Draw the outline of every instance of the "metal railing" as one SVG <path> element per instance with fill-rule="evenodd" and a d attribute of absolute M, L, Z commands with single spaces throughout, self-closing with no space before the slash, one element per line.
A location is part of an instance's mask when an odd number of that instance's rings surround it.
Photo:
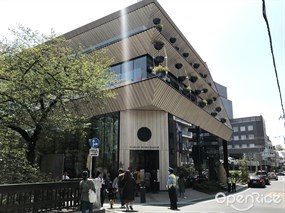
<path fill-rule="evenodd" d="M 14 184 L 0 185 L 0 213 L 26 213 L 45 212 L 49 212 L 53 210 L 60 210 L 64 208 L 77 208 L 80 204 L 79 180 L 72 181 L 67 181 L 47 183 L 19 184 Z"/>

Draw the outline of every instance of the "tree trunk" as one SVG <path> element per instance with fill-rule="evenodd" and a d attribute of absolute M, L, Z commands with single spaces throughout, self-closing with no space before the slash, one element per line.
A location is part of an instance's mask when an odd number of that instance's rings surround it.
<path fill-rule="evenodd" d="M 28 144 L 28 148 L 26 153 L 27 155 L 27 159 L 31 165 L 35 164 L 36 156 L 35 148 L 36 146 L 36 142 L 34 142 L 28 141 L 27 144 Z"/>
<path fill-rule="evenodd" d="M 27 154 L 27 159 L 30 163 L 32 166 L 35 162 L 36 158 L 36 150 L 35 152 L 36 147 L 36 143 L 38 139 L 38 137 L 42 131 L 42 126 L 39 124 L 37 124 L 33 133 L 30 137 L 26 130 L 21 128 L 22 127 L 12 125 L 8 125 L 7 127 L 19 133 L 23 138 L 27 144 L 28 146 L 26 154 Z"/>

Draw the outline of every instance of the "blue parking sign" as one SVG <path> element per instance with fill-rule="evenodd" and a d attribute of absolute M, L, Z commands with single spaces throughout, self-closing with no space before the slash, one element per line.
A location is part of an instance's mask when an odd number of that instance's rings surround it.
<path fill-rule="evenodd" d="M 89 139 L 89 144 L 91 148 L 98 148 L 100 144 L 100 140 L 98 138 L 94 137 L 94 138 Z"/>

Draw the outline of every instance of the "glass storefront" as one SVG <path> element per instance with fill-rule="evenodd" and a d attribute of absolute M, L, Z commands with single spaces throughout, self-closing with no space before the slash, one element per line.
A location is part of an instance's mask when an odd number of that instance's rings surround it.
<path fill-rule="evenodd" d="M 91 134 L 92 138 L 95 137 L 100 140 L 99 151 L 99 157 L 93 157 L 92 166 L 92 173 L 95 174 L 98 170 L 106 172 L 107 171 L 114 175 L 118 171 L 118 167 L 117 162 L 118 162 L 119 146 L 119 112 L 108 114 L 99 116 L 97 116 L 92 118 L 92 125 Z"/>

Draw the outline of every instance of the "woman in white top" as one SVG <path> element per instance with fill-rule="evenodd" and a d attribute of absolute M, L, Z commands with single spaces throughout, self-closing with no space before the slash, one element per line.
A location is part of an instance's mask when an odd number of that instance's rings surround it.
<path fill-rule="evenodd" d="M 103 181 L 102 177 L 102 173 L 99 171 L 97 171 L 96 175 L 94 181 L 93 179 L 94 183 L 96 192 L 96 203 L 94 203 L 95 207 L 95 208 L 99 208 L 100 210 L 101 206 L 101 190 Z"/>

